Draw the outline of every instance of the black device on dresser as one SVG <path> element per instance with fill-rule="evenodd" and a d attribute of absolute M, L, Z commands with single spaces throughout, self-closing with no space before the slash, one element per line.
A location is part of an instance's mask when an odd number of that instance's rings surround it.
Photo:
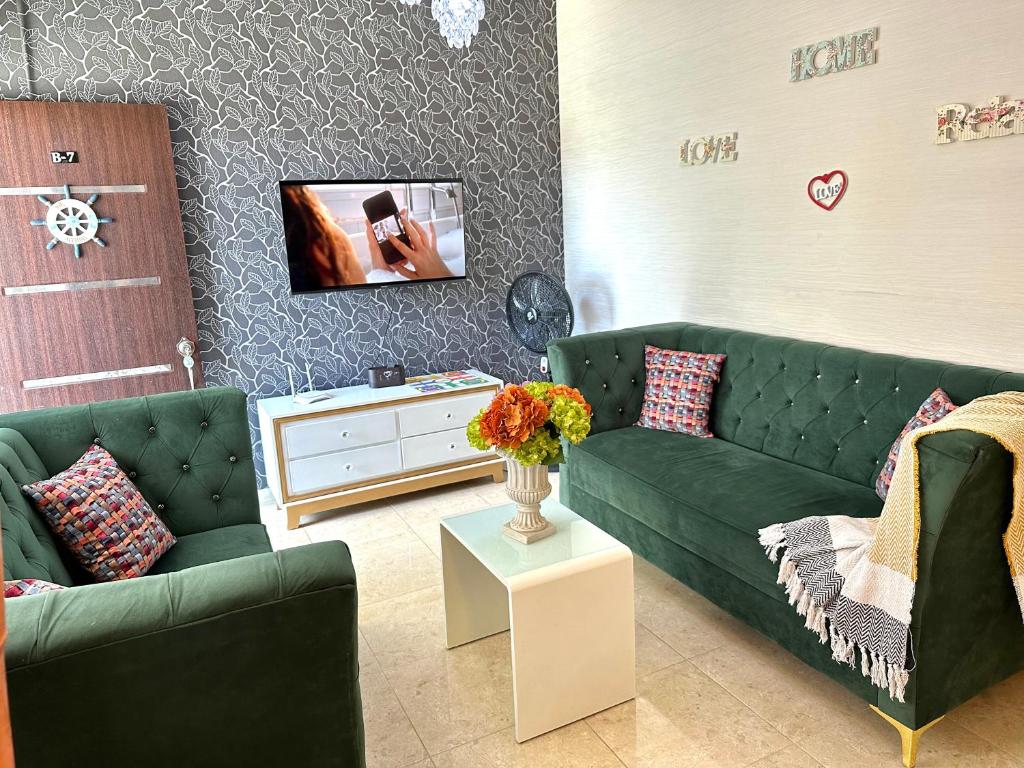
<path fill-rule="evenodd" d="M 404 365 L 396 364 L 390 367 L 382 366 L 371 367 L 367 369 L 369 387 L 373 389 L 402 385 L 406 382 Z"/>

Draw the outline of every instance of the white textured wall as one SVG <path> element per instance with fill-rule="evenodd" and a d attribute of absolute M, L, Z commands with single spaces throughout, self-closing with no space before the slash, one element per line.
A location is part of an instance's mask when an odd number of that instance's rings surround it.
<path fill-rule="evenodd" d="M 738 0 L 559 0 L 557 8 L 567 282 L 576 302 L 582 331 L 652 322 L 685 320 L 1024 371 L 1024 135 L 941 145 L 933 145 L 934 107 L 950 101 L 984 105 L 992 95 L 1024 99 L 1024 1 L 998 0 L 971 3 L 924 0 L 833 2 Z M 788 82 L 789 51 L 796 46 L 878 25 L 877 64 L 798 83 Z M 677 147 L 683 137 L 738 131 L 738 160 L 732 164 L 680 167 Z M 812 175 L 843 168 L 851 178 L 847 195 L 831 213 L 813 206 L 804 190 Z"/>

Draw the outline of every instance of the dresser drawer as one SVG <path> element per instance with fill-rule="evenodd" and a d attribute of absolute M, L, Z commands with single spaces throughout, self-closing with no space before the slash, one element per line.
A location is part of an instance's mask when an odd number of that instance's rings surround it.
<path fill-rule="evenodd" d="M 469 445 L 464 427 L 407 438 L 401 440 L 404 469 L 408 470 L 460 461 L 468 458 L 483 457 L 483 453 Z"/>
<path fill-rule="evenodd" d="M 495 392 L 489 390 L 485 392 L 442 398 L 428 403 L 400 408 L 398 412 L 401 434 L 403 438 L 451 429 L 457 427 L 465 427 L 476 413 L 493 399 Z"/>
<path fill-rule="evenodd" d="M 287 465 L 289 494 L 293 496 L 354 483 L 402 472 L 401 447 L 397 441 L 379 445 L 289 461 Z"/>
<path fill-rule="evenodd" d="M 395 415 L 392 411 L 333 416 L 311 419 L 285 425 L 281 431 L 286 459 L 294 459 L 356 448 L 395 440 L 397 436 Z"/>

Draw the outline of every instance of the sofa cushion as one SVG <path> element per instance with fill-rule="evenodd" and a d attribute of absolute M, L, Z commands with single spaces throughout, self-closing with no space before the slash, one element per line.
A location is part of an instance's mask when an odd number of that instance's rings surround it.
<path fill-rule="evenodd" d="M 31 499 L 63 544 L 68 547 L 86 570 L 102 583 L 145 575 L 156 561 L 174 545 L 175 538 L 110 454 L 99 445 L 93 445 L 71 466 L 49 478 L 26 484 L 22 489 Z"/>
<path fill-rule="evenodd" d="M 156 574 L 179 571 L 196 566 L 257 554 L 271 552 L 272 548 L 265 527 L 261 524 L 240 524 L 198 533 L 179 536 L 176 545 L 156 563 L 149 573 Z"/>
<path fill-rule="evenodd" d="M 628 427 L 595 434 L 571 450 L 573 483 L 688 550 L 693 551 L 777 600 L 786 598 L 775 582 L 779 568 L 768 560 L 758 542 L 757 530 L 772 523 L 789 521 L 812 515 L 878 516 L 882 505 L 873 489 L 717 439 L 705 439 L 682 434 Z"/>
<path fill-rule="evenodd" d="M 67 589 L 64 586 L 43 580 L 28 578 L 30 579 L 5 580 L 3 595 L 4 599 L 41 594 L 52 591 L 57 591 Z"/>
<path fill-rule="evenodd" d="M 708 428 L 715 385 L 719 379 L 725 355 L 706 355 L 684 351 L 670 350 L 648 345 L 645 348 L 645 365 L 646 381 L 643 405 L 636 426 L 694 435 L 700 437 L 714 437 Z"/>
<path fill-rule="evenodd" d="M 886 461 L 876 479 L 875 484 L 876 494 L 883 500 L 887 497 L 901 448 L 903 438 L 911 431 L 936 423 L 958 408 L 941 388 L 937 388 L 921 405 L 915 414 L 903 428 L 890 448 Z"/>

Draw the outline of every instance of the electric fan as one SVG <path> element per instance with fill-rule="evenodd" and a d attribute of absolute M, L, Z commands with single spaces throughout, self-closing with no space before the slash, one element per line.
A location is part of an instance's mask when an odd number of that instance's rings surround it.
<path fill-rule="evenodd" d="M 506 304 L 508 322 L 515 337 L 530 351 L 539 354 L 545 354 L 548 341 L 569 336 L 574 326 L 574 314 L 571 300 L 566 290 L 558 280 L 542 272 L 527 272 L 517 277 L 509 288 Z"/>

